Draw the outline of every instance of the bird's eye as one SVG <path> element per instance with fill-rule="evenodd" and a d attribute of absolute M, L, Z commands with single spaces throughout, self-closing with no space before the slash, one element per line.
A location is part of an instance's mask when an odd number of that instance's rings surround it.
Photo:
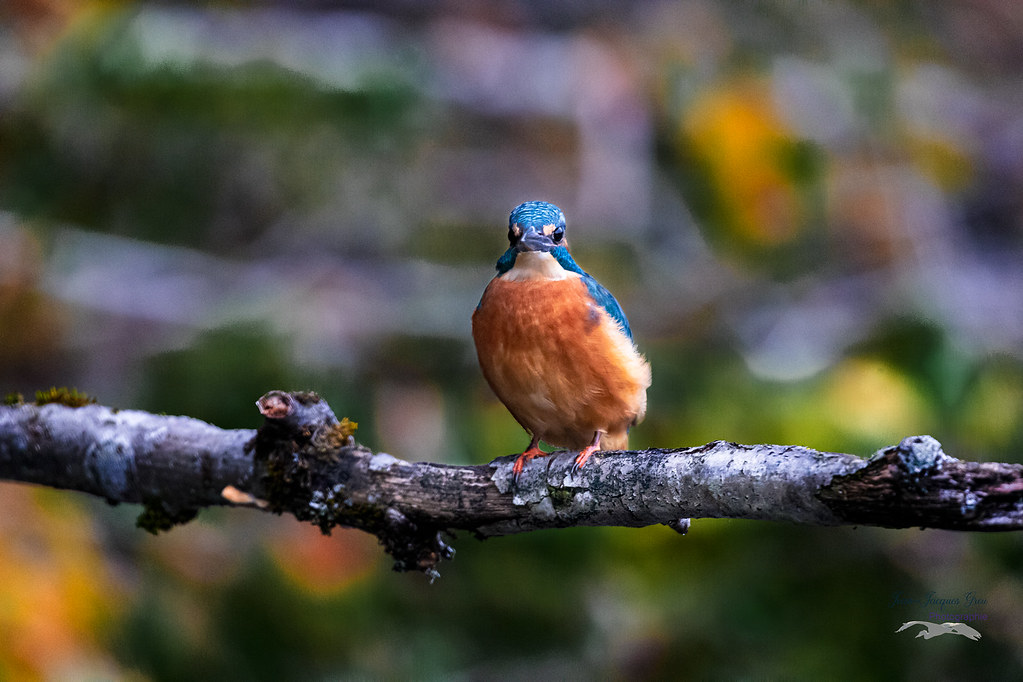
<path fill-rule="evenodd" d="M 553 242 L 557 243 L 561 242 L 564 237 L 565 231 L 564 227 L 558 227 L 552 232 L 551 237 Z"/>
<path fill-rule="evenodd" d="M 508 235 L 509 244 L 514 245 L 519 241 L 520 235 L 519 231 L 514 228 L 509 228 Z"/>

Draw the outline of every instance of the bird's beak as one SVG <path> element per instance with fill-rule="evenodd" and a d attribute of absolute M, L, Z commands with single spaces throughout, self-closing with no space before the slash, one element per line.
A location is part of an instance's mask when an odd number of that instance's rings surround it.
<path fill-rule="evenodd" d="M 536 228 L 528 227 L 525 232 L 516 245 L 517 252 L 549 252 L 555 245 L 552 239 L 548 236 L 534 229 Z"/>

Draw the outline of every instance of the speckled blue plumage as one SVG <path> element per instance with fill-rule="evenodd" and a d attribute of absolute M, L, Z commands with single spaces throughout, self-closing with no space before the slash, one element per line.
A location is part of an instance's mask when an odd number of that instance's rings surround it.
<path fill-rule="evenodd" d="M 562 211 L 555 205 L 544 201 L 530 201 L 521 204 L 512 211 L 509 218 L 509 225 L 516 224 L 523 226 L 565 225 L 565 217 Z"/>

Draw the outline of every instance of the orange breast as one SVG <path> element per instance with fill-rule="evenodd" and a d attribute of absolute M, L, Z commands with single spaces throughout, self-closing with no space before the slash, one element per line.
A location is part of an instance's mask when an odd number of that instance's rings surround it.
<path fill-rule="evenodd" d="M 532 434 L 553 445 L 577 450 L 587 445 L 597 430 L 605 433 L 601 444 L 604 449 L 627 448 L 627 428 L 642 419 L 646 409 L 646 389 L 650 384 L 650 368 L 631 341 L 603 308 L 592 301 L 582 280 L 575 276 L 560 280 L 533 279 L 510 281 L 498 276 L 489 284 L 473 317 L 473 335 L 481 368 L 490 386 L 520 424 Z"/>

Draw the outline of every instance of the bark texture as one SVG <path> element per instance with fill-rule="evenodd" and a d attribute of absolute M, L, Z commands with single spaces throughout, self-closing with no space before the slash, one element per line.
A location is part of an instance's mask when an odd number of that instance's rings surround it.
<path fill-rule="evenodd" d="M 377 536 L 400 570 L 419 570 L 435 577 L 438 562 L 454 555 L 445 538 L 459 529 L 483 538 L 555 527 L 612 525 L 634 527 L 663 524 L 685 533 L 691 517 L 772 520 L 815 525 L 844 524 L 990 531 L 1023 529 L 1023 465 L 960 461 L 945 454 L 930 436 L 913 436 L 866 459 L 847 454 L 821 452 L 800 446 L 747 445 L 718 441 L 697 447 L 596 453 L 581 471 L 571 473 L 575 453 L 561 452 L 531 462 L 517 481 L 512 476 L 514 456 L 500 457 L 486 465 L 460 466 L 406 461 L 356 445 L 347 420 L 339 420 L 316 394 L 273 392 L 257 401 L 266 423 L 258 430 L 224 430 L 195 419 L 90 405 L 76 408 L 56 404 L 0 406 L 0 478 L 90 493 L 112 502 L 145 505 L 138 525 L 155 532 L 188 520 L 201 508 L 216 505 L 248 505 L 310 521 L 326 532 L 337 525 L 360 528 Z"/>

